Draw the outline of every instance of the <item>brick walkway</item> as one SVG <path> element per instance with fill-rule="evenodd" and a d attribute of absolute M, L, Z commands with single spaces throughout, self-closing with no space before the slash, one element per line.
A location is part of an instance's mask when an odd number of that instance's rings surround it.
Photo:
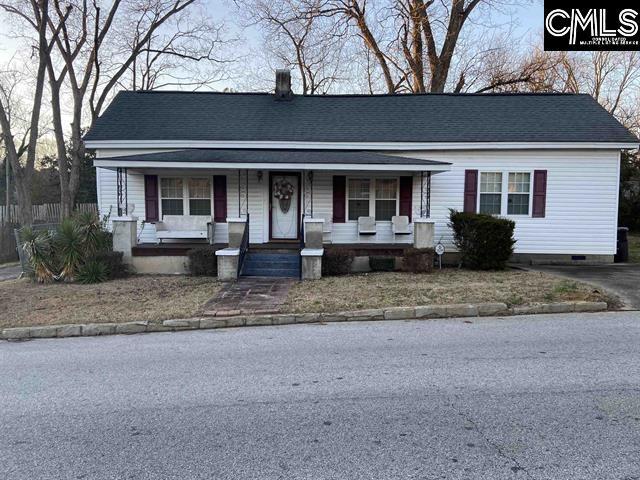
<path fill-rule="evenodd" d="M 281 305 L 285 302 L 291 285 L 297 280 L 288 278 L 262 277 L 244 277 L 235 282 L 228 283 L 222 287 L 215 297 L 210 300 L 204 307 L 204 314 L 210 316 L 228 316 L 244 314 L 258 314 L 279 313 Z"/>

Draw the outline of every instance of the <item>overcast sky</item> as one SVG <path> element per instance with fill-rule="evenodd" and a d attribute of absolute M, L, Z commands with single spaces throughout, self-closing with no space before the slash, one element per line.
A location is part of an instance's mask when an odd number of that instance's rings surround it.
<path fill-rule="evenodd" d="M 254 27 L 247 29 L 242 29 L 237 21 L 238 14 L 232 0 L 207 0 L 207 5 L 214 19 L 224 21 L 232 35 L 241 37 L 245 40 L 238 45 L 238 56 L 260 50 L 261 40 L 260 32 Z M 505 25 L 510 24 L 511 18 L 515 27 L 515 37 L 523 40 L 523 44 L 526 44 L 528 39 L 537 37 L 542 32 L 543 18 L 543 0 L 523 0 L 521 5 L 510 8 L 514 16 L 504 16 Z M 9 32 L 4 22 L 5 27 L 0 26 L 0 65 L 5 64 L 12 58 L 16 56 L 16 49 L 19 43 L 7 36 Z M 220 82 L 212 87 L 217 90 L 221 90 L 225 88 L 239 88 L 238 82 L 231 81 L 227 82 Z M 246 62 L 250 62 L 254 55 L 248 55 Z M 495 17 L 494 21 L 501 23 L 500 17 Z M 252 71 L 251 68 L 241 68 L 241 70 Z M 249 67 L 249 65 L 242 65 L 242 67 Z M 514 45 L 514 49 L 520 47 Z"/>

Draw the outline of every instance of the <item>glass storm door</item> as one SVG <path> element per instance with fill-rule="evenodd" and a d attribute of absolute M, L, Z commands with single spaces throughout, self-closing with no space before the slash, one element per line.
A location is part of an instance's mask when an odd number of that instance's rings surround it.
<path fill-rule="evenodd" d="M 298 175 L 274 174 L 271 177 L 271 190 L 270 194 L 271 214 L 271 238 L 276 239 L 297 239 L 298 235 L 298 216 L 299 179 Z"/>

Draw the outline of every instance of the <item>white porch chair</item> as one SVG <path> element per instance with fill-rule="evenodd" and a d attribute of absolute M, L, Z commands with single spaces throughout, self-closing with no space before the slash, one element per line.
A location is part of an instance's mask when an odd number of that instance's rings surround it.
<path fill-rule="evenodd" d="M 397 235 L 410 235 L 412 232 L 409 225 L 409 216 L 392 216 L 392 232 L 394 236 L 394 243 Z"/>
<path fill-rule="evenodd" d="M 358 231 L 359 235 L 373 235 L 377 234 L 376 227 L 375 217 L 368 216 L 370 217 L 358 217 Z"/>

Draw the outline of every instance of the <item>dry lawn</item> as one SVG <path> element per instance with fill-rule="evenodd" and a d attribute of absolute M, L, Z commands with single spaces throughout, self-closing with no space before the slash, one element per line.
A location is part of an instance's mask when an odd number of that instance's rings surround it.
<path fill-rule="evenodd" d="M 608 301 L 611 309 L 620 306 L 616 298 L 598 290 L 592 286 L 543 273 L 518 270 L 510 270 L 499 272 L 476 272 L 453 269 L 446 269 L 429 274 L 389 273 L 374 273 L 334 277 L 326 277 L 316 281 L 296 284 L 290 291 L 285 310 L 296 313 L 309 312 L 329 312 L 398 306 L 490 302 L 501 302 L 517 306 L 568 300 Z"/>
<path fill-rule="evenodd" d="M 112 281 L 100 284 L 90 285 L 56 283 L 43 285 L 34 283 L 26 279 L 0 282 L 0 328 L 37 325 L 139 321 L 143 320 L 158 321 L 166 319 L 190 317 L 196 315 L 202 307 L 218 290 L 220 285 L 214 278 L 177 276 L 133 276 L 126 279 Z"/>

